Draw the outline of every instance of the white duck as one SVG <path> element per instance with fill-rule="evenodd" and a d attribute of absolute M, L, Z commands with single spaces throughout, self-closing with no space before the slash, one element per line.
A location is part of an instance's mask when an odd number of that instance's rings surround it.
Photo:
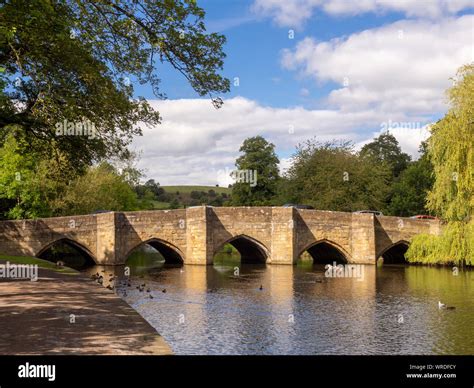
<path fill-rule="evenodd" d="M 441 309 L 446 309 L 453 310 L 456 308 L 453 306 L 448 306 L 440 301 L 438 301 L 438 308 Z"/>

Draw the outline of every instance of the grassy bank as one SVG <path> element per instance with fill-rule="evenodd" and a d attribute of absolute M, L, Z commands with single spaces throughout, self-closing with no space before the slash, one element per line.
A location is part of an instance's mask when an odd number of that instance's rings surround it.
<path fill-rule="evenodd" d="M 38 265 L 38 268 L 46 269 L 66 274 L 78 274 L 79 272 L 71 268 L 67 267 L 58 268 L 54 263 L 34 257 L 28 256 L 20 256 L 0 255 L 0 262 L 9 262 L 13 264 L 19 264 Z"/>

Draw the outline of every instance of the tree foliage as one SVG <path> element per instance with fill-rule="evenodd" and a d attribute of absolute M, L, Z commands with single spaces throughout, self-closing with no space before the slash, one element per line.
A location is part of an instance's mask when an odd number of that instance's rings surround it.
<path fill-rule="evenodd" d="M 352 143 L 336 141 L 321 143 L 313 139 L 308 141 L 304 144 L 298 146 L 297 151 L 293 158 L 293 164 L 288 170 L 282 187 L 284 202 L 307 204 L 323 210 L 352 211 L 363 209 L 381 209 L 384 205 L 385 198 L 387 194 L 390 173 L 386 165 L 374 162 L 372 158 L 362 158 L 354 152 Z"/>
<path fill-rule="evenodd" d="M 49 153 L 47 159 L 58 153 L 65 155 L 81 168 L 105 157 L 127 152 L 126 148 L 133 136 L 141 134 L 138 122 L 153 125 L 160 123 L 160 116 L 144 98 L 134 96 L 133 84 L 128 79 L 150 84 L 158 97 L 166 96 L 159 88 L 160 80 L 156 73 L 159 63 L 167 63 L 183 74 L 200 96 L 229 91 L 229 81 L 218 74 L 225 56 L 222 50 L 225 39 L 222 35 L 206 32 L 203 11 L 194 0 L 156 1 L 147 0 L 141 1 L 25 0 L 11 0 L 0 7 L 0 62 L 3 86 L 0 101 L 0 127 L 5 130 L 14 125 L 24 131 L 24 138 L 35 148 Z M 59 122 L 82 122 L 85 118 L 95 124 L 96 136 L 59 136 L 54 127 Z M 214 101 L 218 107 L 220 99 Z"/>
<path fill-rule="evenodd" d="M 429 212 L 426 207 L 426 198 L 428 191 L 432 188 L 434 180 L 432 165 L 428 157 L 425 142 L 420 148 L 421 155 L 419 159 L 410 163 L 406 169 L 402 171 L 399 177 L 394 183 L 391 190 L 392 193 L 390 202 L 388 205 L 388 213 L 392 215 L 401 216 L 411 216 L 419 214 L 425 214 Z"/>
<path fill-rule="evenodd" d="M 433 188 L 428 195 L 428 207 L 439 214 L 445 220 L 464 220 L 471 217 L 474 206 L 474 64 L 463 66 L 459 71 L 452 87 L 447 92 L 451 107 L 447 114 L 432 127 L 428 145 L 429 156 L 434 167 L 435 180 Z"/>
<path fill-rule="evenodd" d="M 104 162 L 88 169 L 85 175 L 79 177 L 69 185 L 62 196 L 57 198 L 52 205 L 56 214 L 61 215 L 88 214 L 100 210 L 121 211 L 136 210 L 138 206 L 136 194 L 127 181 L 125 176 L 118 173 L 110 164 Z"/>
<path fill-rule="evenodd" d="M 279 170 L 278 168 L 279 160 L 275 152 L 275 146 L 260 136 L 247 138 L 240 147 L 239 151 L 243 153 L 236 161 L 236 165 L 237 171 L 246 171 L 250 174 L 255 174 L 256 180 L 255 185 L 251 182 L 236 182 L 232 188 L 232 204 L 237 206 L 242 205 L 246 206 L 255 205 L 269 205 L 277 194 L 277 190 L 279 177 Z"/>
<path fill-rule="evenodd" d="M 474 206 L 474 63 L 462 67 L 458 72 L 452 87 L 447 92 L 451 106 L 446 115 L 431 128 L 431 136 L 428 141 L 428 154 L 433 165 L 435 180 L 433 187 L 428 194 L 428 208 L 447 222 L 440 236 L 431 236 L 423 235 L 415 237 L 406 255 L 410 262 L 439 263 L 474 264 L 474 221 L 472 217 Z"/>
<path fill-rule="evenodd" d="M 380 135 L 371 142 L 363 146 L 360 152 L 360 156 L 364 158 L 368 158 L 375 162 L 384 164 L 391 170 L 393 178 L 398 177 L 402 171 L 406 169 L 411 158 L 408 154 L 402 152 L 398 142 L 391 132 L 386 131 Z"/>
<path fill-rule="evenodd" d="M 60 168 L 67 163 L 59 163 L 55 160 L 44 159 L 27 148 L 21 137 L 17 140 L 13 134 L 8 134 L 4 140 L 3 145 L 0 149 L 0 196 L 1 200 L 0 205 L 0 217 L 11 218 L 31 218 L 51 216 L 53 214 L 49 205 L 52 199 L 56 197 L 64 186 L 64 177 L 66 173 Z"/>

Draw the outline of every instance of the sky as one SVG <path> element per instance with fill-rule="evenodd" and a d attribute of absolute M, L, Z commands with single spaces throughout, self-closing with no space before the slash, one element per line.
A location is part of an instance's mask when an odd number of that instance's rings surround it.
<path fill-rule="evenodd" d="M 231 92 L 221 96 L 225 102 L 222 108 L 215 110 L 209 98 L 201 98 L 178 72 L 165 65 L 159 66 L 157 73 L 162 80 L 161 87 L 167 96 L 167 100 L 157 100 L 147 85 L 134 85 L 136 95 L 144 96 L 161 114 L 163 123 L 153 128 L 143 127 L 143 136 L 135 138 L 131 148 L 140 154 L 139 168 L 145 171 L 145 179 L 154 179 L 162 185 L 227 185 L 232 182 L 230 175 L 244 138 L 261 135 L 274 144 L 282 173 L 289 166 L 297 145 L 308 139 L 353 141 L 356 150 L 387 129 L 398 139 L 402 150 L 417 159 L 419 143 L 428 137 L 428 126 L 443 116 L 448 108 L 445 90 L 450 86 L 458 68 L 474 60 L 474 9 L 472 0 L 359 0 L 196 0 L 206 12 L 205 21 L 208 31 L 224 34 L 228 38 L 223 50 L 227 54 L 222 74 L 231 80 Z"/>

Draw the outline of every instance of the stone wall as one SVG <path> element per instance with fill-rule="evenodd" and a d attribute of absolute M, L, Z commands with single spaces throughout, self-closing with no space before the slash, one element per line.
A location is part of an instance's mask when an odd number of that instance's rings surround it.
<path fill-rule="evenodd" d="M 376 248 L 375 247 L 376 256 L 379 257 L 385 251 L 396 243 L 401 241 L 409 243 L 414 235 L 425 233 L 424 234 L 440 235 L 441 229 L 441 223 L 437 220 L 427 220 L 398 217 L 383 216 L 381 217 L 375 217 Z"/>

